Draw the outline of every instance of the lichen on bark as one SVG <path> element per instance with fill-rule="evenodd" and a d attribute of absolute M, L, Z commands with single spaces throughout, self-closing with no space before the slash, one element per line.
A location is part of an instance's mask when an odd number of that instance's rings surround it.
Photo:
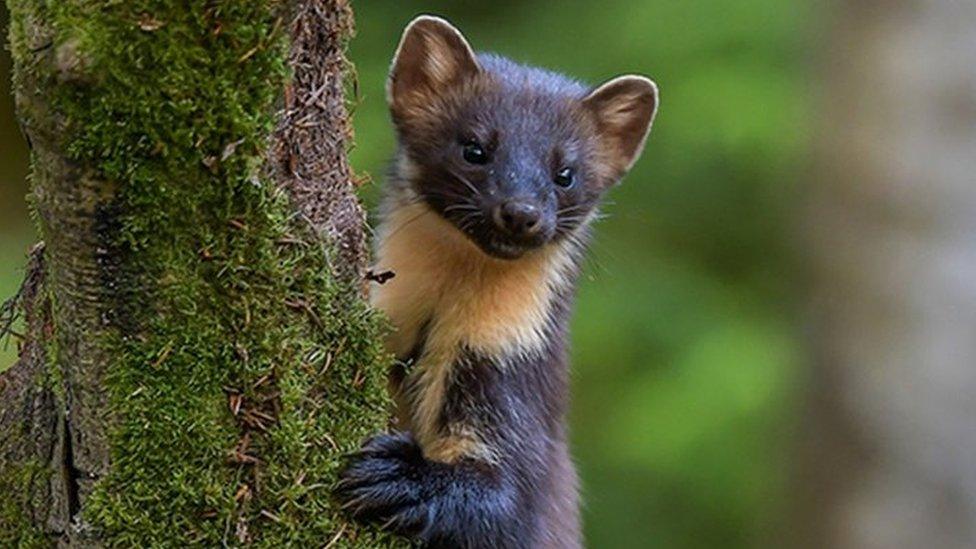
<path fill-rule="evenodd" d="M 8 0 L 18 110 L 32 146 L 32 200 L 39 231 L 45 241 L 44 294 L 50 301 L 50 341 L 44 342 L 43 374 L 53 411 L 50 437 L 64 458 L 53 492 L 63 491 L 58 524 L 38 523 L 25 504 L 5 502 L 0 509 L 0 541 L 31 531 L 38 535 L 21 541 L 118 546 L 214 545 L 380 547 L 398 542 L 345 522 L 328 493 L 341 457 L 388 420 L 380 321 L 362 300 L 363 220 L 345 157 L 348 126 L 342 96 L 343 46 L 352 25 L 345 0 L 311 0 L 236 2 L 140 0 Z M 22 489 L 24 474 L 44 472 L 49 463 L 0 462 L 0 492 Z M 24 360 L 4 380 L 24 373 Z"/>

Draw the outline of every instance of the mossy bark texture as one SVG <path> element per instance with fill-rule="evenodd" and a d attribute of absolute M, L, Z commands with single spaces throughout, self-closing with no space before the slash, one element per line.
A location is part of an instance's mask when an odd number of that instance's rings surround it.
<path fill-rule="evenodd" d="M 345 0 L 258 0 L 243 2 L 152 0 L 8 0 L 17 107 L 32 150 L 32 205 L 44 245 L 35 248 L 18 306 L 27 314 L 19 362 L 0 378 L 0 546 L 207 546 L 386 547 L 399 543 L 344 521 L 328 492 L 343 455 L 387 422 L 381 324 L 361 299 L 365 223 L 345 156 L 349 131 L 342 84 L 347 68 L 342 51 L 353 21 Z"/>

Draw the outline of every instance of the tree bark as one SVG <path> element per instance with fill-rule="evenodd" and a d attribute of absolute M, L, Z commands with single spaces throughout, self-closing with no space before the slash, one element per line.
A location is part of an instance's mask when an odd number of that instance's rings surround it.
<path fill-rule="evenodd" d="M 976 547 L 976 262 L 976 71 L 976 3 L 911 0 L 891 2 L 840 1 L 825 63 L 826 90 L 818 116 L 824 123 L 819 147 L 819 179 L 813 189 L 806 221 L 812 254 L 814 385 L 804 444 L 805 465 L 798 498 L 809 503 L 796 520 L 808 546 L 854 548 Z"/>
<path fill-rule="evenodd" d="M 364 219 L 345 154 L 350 132 L 344 100 L 345 46 L 353 20 L 346 0 L 270 0 L 227 4 L 205 1 L 9 0 L 16 102 L 32 154 L 31 199 L 43 244 L 33 250 L 24 289 L 13 304 L 27 319 L 18 363 L 0 379 L 0 546 L 316 546 L 388 546 L 397 542 L 346 522 L 330 502 L 329 487 L 342 456 L 388 422 L 380 323 L 361 298 L 365 259 Z"/>

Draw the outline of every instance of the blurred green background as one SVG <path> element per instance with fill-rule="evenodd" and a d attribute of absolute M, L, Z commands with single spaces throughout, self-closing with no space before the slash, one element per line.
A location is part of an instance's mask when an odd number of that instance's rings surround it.
<path fill-rule="evenodd" d="M 27 191 L 28 155 L 26 144 L 16 122 L 10 80 L 11 62 L 6 44 L 6 33 L 8 16 L 4 2 L 0 2 L 0 24 L 3 30 L 4 47 L 0 52 L 0 303 L 16 292 L 23 276 L 27 249 L 34 239 L 33 227 L 28 216 L 28 207 L 25 199 Z M 6 369 L 16 358 L 15 342 L 0 340 L 0 371 Z"/>
<path fill-rule="evenodd" d="M 808 149 L 810 42 L 814 5 L 796 0 L 638 0 L 396 1 L 364 0 L 355 3 L 358 31 L 349 54 L 358 69 L 353 166 L 375 178 L 362 192 L 373 206 L 394 144 L 383 98 L 385 72 L 403 26 L 417 13 L 440 13 L 460 27 L 475 46 L 572 75 L 594 84 L 625 71 L 653 76 L 662 90 L 661 109 L 644 156 L 621 186 L 613 191 L 582 284 L 573 328 L 574 362 L 573 445 L 583 482 L 586 541 L 593 548 L 746 547 L 768 545 L 785 511 L 797 382 L 802 371 L 794 314 L 795 274 L 791 252 L 791 216 Z M 11 112 L 8 57 L 0 57 L 0 293 L 8 297 L 17 288 L 32 232 L 25 203 L 26 150 Z M 13 349 L 0 350 L 0 370 L 13 361 Z"/>

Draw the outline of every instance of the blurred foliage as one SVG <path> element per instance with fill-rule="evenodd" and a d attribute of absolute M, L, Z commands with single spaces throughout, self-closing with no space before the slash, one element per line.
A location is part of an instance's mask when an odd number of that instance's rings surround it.
<path fill-rule="evenodd" d="M 16 122 L 10 88 L 10 74 L 11 62 L 6 44 L 6 33 L 8 16 L 4 2 L 0 2 L 0 27 L 5 45 L 0 51 L 0 303 L 16 292 L 23 276 L 28 248 L 35 238 L 32 226 L 28 219 L 28 210 L 25 198 L 27 190 L 27 148 Z M 0 371 L 5 369 L 16 359 L 16 346 L 14 341 L 0 341 Z"/>
<path fill-rule="evenodd" d="M 771 531 L 783 513 L 785 481 L 789 475 L 788 444 L 800 364 L 792 311 L 794 276 L 790 216 L 808 145 L 808 43 L 813 4 L 796 0 L 660 0 L 618 0 L 398 1 L 363 0 L 356 2 L 358 34 L 349 52 L 358 69 L 354 106 L 357 139 L 351 155 L 355 167 L 378 181 L 363 188 L 364 198 L 374 204 L 394 144 L 383 98 L 387 66 L 403 26 L 417 13 L 439 13 L 459 25 L 476 47 L 570 74 L 594 84 L 625 71 L 651 75 L 661 87 L 662 105 L 646 153 L 622 186 L 612 192 L 580 292 L 573 329 L 574 365 L 573 442 L 583 481 L 587 542 L 593 548 L 706 547 L 747 547 L 771 544 Z M 26 153 L 12 118 L 6 57 L 0 57 L 0 258 L 0 296 L 12 294 L 22 274 L 23 256 L 32 234 L 23 202 Z M 11 361 L 12 353 L 0 351 L 0 369 Z"/>

